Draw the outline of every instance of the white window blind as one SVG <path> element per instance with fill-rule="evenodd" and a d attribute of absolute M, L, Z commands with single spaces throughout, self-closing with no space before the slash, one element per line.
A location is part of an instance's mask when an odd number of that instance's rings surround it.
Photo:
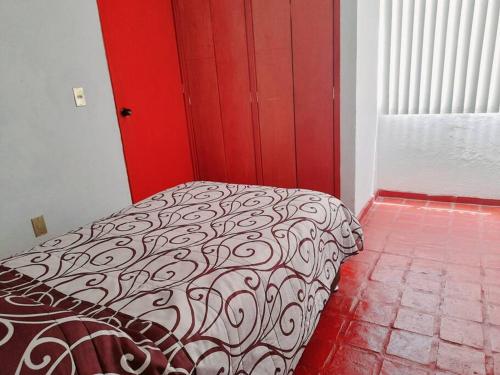
<path fill-rule="evenodd" d="M 381 0 L 381 7 L 381 83 L 381 96 L 380 100 L 381 112 L 387 114 L 423 114 L 500 112 L 500 0 Z"/>

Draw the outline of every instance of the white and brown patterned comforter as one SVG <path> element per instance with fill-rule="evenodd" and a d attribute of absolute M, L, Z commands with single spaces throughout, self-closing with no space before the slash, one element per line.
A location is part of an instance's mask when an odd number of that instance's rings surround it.
<path fill-rule="evenodd" d="M 0 261 L 0 356 L 4 357 L 8 348 L 11 368 L 21 369 L 20 373 L 46 373 L 48 369 L 68 369 L 79 373 L 112 372 L 122 373 L 229 374 L 287 374 L 293 371 L 318 322 L 319 316 L 330 294 L 332 282 L 345 258 L 358 252 L 363 245 L 360 224 L 339 200 L 326 194 L 304 190 L 204 182 L 190 182 L 165 191 L 103 219 L 46 242 L 31 251 Z M 82 329 L 63 329 L 71 321 L 80 323 Z M 109 336 L 113 338 L 111 342 L 102 341 Z"/>

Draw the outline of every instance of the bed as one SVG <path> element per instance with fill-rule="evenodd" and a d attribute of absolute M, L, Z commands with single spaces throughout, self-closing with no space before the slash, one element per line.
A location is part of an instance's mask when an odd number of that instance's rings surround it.
<path fill-rule="evenodd" d="M 190 182 L 167 190 L 100 220 L 48 241 L 28 251 L 0 261 L 0 355 L 3 373 L 38 374 L 46 373 L 185 374 L 245 374 L 292 373 L 318 322 L 321 312 L 330 296 L 342 262 L 362 249 L 362 231 L 358 221 L 339 200 L 329 195 L 307 190 L 205 182 Z"/>

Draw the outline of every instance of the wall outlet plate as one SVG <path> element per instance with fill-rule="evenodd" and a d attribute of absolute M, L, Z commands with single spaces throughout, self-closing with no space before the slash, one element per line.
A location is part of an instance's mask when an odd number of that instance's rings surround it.
<path fill-rule="evenodd" d="M 75 101 L 77 107 L 86 106 L 86 101 L 84 91 L 82 87 L 76 87 L 78 88 L 73 88 L 73 92 Z"/>
<path fill-rule="evenodd" d="M 39 216 L 31 219 L 31 224 L 32 222 L 33 229 L 35 236 L 36 237 L 43 236 L 41 235 L 47 234 L 47 229 L 45 221 L 43 215 Z"/>

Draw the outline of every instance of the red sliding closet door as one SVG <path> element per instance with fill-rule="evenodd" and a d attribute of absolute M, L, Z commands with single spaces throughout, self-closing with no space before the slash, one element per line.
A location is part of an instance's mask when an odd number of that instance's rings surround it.
<path fill-rule="evenodd" d="M 249 75 L 249 62 L 248 58 L 244 0 L 210 0 L 213 32 L 215 45 L 216 65 L 217 70 L 225 149 L 228 181 L 238 183 L 256 183 L 256 162 L 253 138 L 254 138 L 251 105 L 251 95 Z"/>
<path fill-rule="evenodd" d="M 194 138 L 194 144 L 197 162 L 198 178 L 216 181 L 225 181 L 227 176 L 226 161 L 219 95 L 217 70 L 215 60 L 215 52 L 210 13 L 211 13 L 209 0 L 182 0 L 174 2 L 176 25 L 183 64 L 184 76 L 190 79 L 185 81 L 185 90 L 187 91 L 188 113 Z"/>
<path fill-rule="evenodd" d="M 176 22 L 180 45 L 184 59 L 185 79 L 192 125 L 195 138 L 199 178 L 240 183 L 257 183 L 256 170 L 256 158 L 253 139 L 254 135 L 252 118 L 250 86 L 244 0 L 182 0 L 175 2 Z"/>
<path fill-rule="evenodd" d="M 334 109 L 333 105 L 334 73 L 333 0 L 291 0 L 292 8 L 291 18 L 292 22 L 293 66 L 295 110 L 296 151 L 298 187 L 306 188 L 330 193 L 334 193 L 334 134 L 333 119 Z"/>
<path fill-rule="evenodd" d="M 188 112 L 195 141 L 199 178 L 214 179 L 237 183 L 254 183 L 291 188 L 296 187 L 314 189 L 339 196 L 338 103 L 333 96 L 338 77 L 338 46 L 337 41 L 339 0 L 175 0 L 175 15 L 188 98 Z"/>
<path fill-rule="evenodd" d="M 263 179 L 263 184 L 284 187 L 295 187 L 297 183 L 296 176 L 296 163 L 294 117 L 292 58 L 290 11 L 290 0 L 252 0 L 252 8 L 257 84 Z"/>

